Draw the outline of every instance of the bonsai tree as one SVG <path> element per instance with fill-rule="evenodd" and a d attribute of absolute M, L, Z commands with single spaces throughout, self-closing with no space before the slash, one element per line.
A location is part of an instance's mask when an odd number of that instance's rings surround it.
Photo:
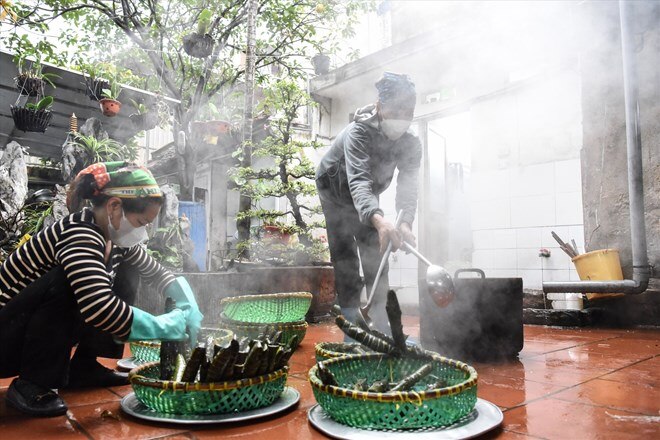
<path fill-rule="evenodd" d="M 259 219 L 267 240 L 259 242 L 253 240 L 239 244 L 240 248 L 250 247 L 250 254 L 259 259 L 273 259 L 280 263 L 303 263 L 320 259 L 326 245 L 312 236 L 313 231 L 324 226 L 322 222 L 314 221 L 314 215 L 320 213 L 320 206 L 315 202 L 317 193 L 314 181 L 315 171 L 314 165 L 305 154 L 305 150 L 321 148 L 321 144 L 305 138 L 303 134 L 296 130 L 301 113 L 307 110 L 309 106 L 315 105 L 310 96 L 292 80 L 279 80 L 264 91 L 264 98 L 257 109 L 270 115 L 267 138 L 253 146 L 253 157 L 265 159 L 273 165 L 266 167 L 236 167 L 230 172 L 237 189 L 253 198 L 253 209 L 239 213 L 237 217 L 248 216 Z M 270 197 L 285 198 L 288 210 L 269 210 L 260 208 L 260 201 Z M 297 242 L 288 238 L 297 233 Z M 242 149 L 235 155 L 241 157 Z"/>

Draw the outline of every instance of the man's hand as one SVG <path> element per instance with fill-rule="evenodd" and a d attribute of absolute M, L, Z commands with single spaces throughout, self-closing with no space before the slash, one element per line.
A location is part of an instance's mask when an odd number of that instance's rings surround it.
<path fill-rule="evenodd" d="M 379 237 L 381 255 L 385 251 L 390 240 L 392 243 L 392 251 L 398 250 L 401 245 L 402 238 L 399 230 L 391 223 L 385 220 L 383 216 L 377 213 L 371 217 L 372 225 L 377 229 Z"/>
<path fill-rule="evenodd" d="M 411 225 L 406 222 L 404 222 L 400 225 L 399 230 L 403 241 L 404 241 L 413 247 L 416 247 L 416 238 L 411 229 Z"/>

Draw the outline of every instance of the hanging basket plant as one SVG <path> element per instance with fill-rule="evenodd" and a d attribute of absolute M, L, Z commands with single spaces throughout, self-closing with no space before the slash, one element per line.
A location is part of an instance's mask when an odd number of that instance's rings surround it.
<path fill-rule="evenodd" d="M 43 96 L 44 94 L 45 83 L 44 79 L 37 77 L 33 77 L 26 73 L 18 75 L 15 79 L 17 89 L 21 95 L 32 96 Z"/>
<path fill-rule="evenodd" d="M 154 128 L 158 125 L 159 120 L 158 111 L 150 111 L 143 102 L 137 102 L 136 100 L 130 99 L 137 112 L 129 115 L 129 119 L 130 119 L 134 127 L 139 130 L 150 130 Z"/>
<path fill-rule="evenodd" d="M 316 75 L 323 75 L 328 73 L 330 69 L 330 61 L 331 61 L 330 57 L 324 54 L 316 54 L 311 60 Z"/>
<path fill-rule="evenodd" d="M 211 21 L 212 13 L 207 8 L 199 14 L 197 32 L 189 34 L 183 37 L 183 47 L 185 52 L 189 55 L 196 58 L 205 58 L 211 55 L 214 45 L 214 41 L 209 32 L 211 27 Z"/>
<path fill-rule="evenodd" d="M 45 132 L 52 118 L 52 112 L 50 108 L 53 102 L 53 96 L 46 96 L 36 103 L 27 103 L 23 108 L 15 105 L 11 106 L 11 112 L 16 128 L 25 132 Z"/>
<path fill-rule="evenodd" d="M 183 47 L 185 52 L 189 55 L 196 58 L 206 58 L 212 54 L 214 43 L 213 38 L 208 34 L 203 34 L 193 33 L 183 37 Z"/>
<path fill-rule="evenodd" d="M 103 89 L 110 89 L 110 82 L 102 79 L 87 80 L 87 88 L 86 93 L 88 97 L 92 100 L 99 101 L 103 98 Z"/>
<path fill-rule="evenodd" d="M 156 127 L 158 123 L 158 115 L 153 112 L 149 112 L 145 113 L 135 113 L 130 115 L 129 118 L 133 124 L 136 129 L 141 130 L 150 130 Z"/>

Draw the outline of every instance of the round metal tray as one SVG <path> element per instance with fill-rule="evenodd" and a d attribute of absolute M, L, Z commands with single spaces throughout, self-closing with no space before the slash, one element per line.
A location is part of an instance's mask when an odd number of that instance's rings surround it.
<path fill-rule="evenodd" d="M 121 359 L 117 361 L 117 367 L 123 370 L 131 370 L 139 366 L 140 366 L 140 364 L 136 362 L 134 358 L 133 357 L 129 357 L 127 358 Z"/>
<path fill-rule="evenodd" d="M 171 423 L 178 424 L 219 424 L 240 422 L 274 415 L 285 411 L 296 405 L 300 399 L 300 394 L 296 389 L 286 386 L 279 399 L 270 406 L 253 410 L 238 413 L 234 413 L 211 415 L 182 415 L 159 413 L 147 407 L 138 400 L 133 392 L 123 398 L 120 403 L 122 410 L 128 414 L 137 418 L 150 421 Z"/>
<path fill-rule="evenodd" d="M 338 423 L 330 418 L 321 406 L 317 404 L 310 408 L 308 412 L 308 420 L 316 429 L 331 438 L 349 440 L 372 440 L 376 436 L 381 440 L 386 439 L 399 440 L 403 439 L 424 440 L 443 440 L 470 439 L 483 434 L 499 426 L 503 419 L 503 414 L 497 406 L 483 399 L 477 399 L 475 409 L 467 416 L 453 424 L 442 428 L 431 428 L 427 429 L 394 431 L 390 430 L 371 430 L 355 428 Z"/>

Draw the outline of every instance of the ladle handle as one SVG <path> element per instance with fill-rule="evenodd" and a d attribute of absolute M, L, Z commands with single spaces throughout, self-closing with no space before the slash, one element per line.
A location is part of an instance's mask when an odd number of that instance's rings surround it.
<path fill-rule="evenodd" d="M 432 263 L 425 257 L 415 248 L 408 243 L 404 241 L 402 243 L 402 248 L 404 248 L 410 252 L 414 255 L 425 264 L 428 266 L 432 266 Z"/>
<path fill-rule="evenodd" d="M 372 285 L 371 291 L 368 298 L 367 297 L 367 302 L 363 308 L 364 310 L 368 311 L 374 298 L 374 294 L 385 265 L 391 253 L 392 247 L 392 241 L 390 240 L 387 246 L 382 258 L 375 278 Z M 403 210 L 399 210 L 395 223 L 395 228 L 399 228 L 403 215 Z"/>

